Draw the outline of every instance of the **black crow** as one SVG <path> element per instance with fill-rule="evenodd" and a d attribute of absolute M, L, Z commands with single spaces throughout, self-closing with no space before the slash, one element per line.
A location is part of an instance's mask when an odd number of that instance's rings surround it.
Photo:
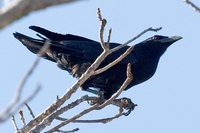
<path fill-rule="evenodd" d="M 172 44 L 183 37 L 177 36 L 168 37 L 164 36 L 156 35 L 147 39 L 142 42 L 135 45 L 133 51 L 126 57 L 116 65 L 104 72 L 98 75 L 92 77 L 85 82 L 81 87 L 84 90 L 95 93 L 99 94 L 100 91 L 103 95 L 105 99 L 110 98 L 120 87 L 126 78 L 126 72 L 127 64 L 131 63 L 133 78 L 131 82 L 125 90 L 126 90 L 133 86 L 141 83 L 147 80 L 153 76 L 157 68 L 158 63 L 161 56 L 171 44 Z M 47 39 L 50 44 L 49 49 L 43 54 L 43 58 L 57 63 L 58 67 L 69 72 L 74 77 L 79 78 L 103 51 L 99 42 L 95 41 L 82 37 L 74 35 L 68 34 L 64 35 L 52 32 L 42 28 L 35 26 L 30 26 L 29 28 L 41 34 L 39 39 L 35 39 L 25 35 L 18 33 L 14 33 L 15 38 L 17 39 L 32 52 L 36 54 L 40 51 Z M 125 47 L 115 52 L 110 55 L 103 61 L 99 67 L 100 68 L 106 65 L 117 58 L 131 46 L 125 46 Z M 113 48 L 122 44 L 118 43 L 110 43 L 110 48 Z"/>

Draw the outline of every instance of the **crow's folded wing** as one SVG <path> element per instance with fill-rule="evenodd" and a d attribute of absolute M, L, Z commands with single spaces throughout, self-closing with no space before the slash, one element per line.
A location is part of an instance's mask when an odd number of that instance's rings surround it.
<path fill-rule="evenodd" d="M 42 28 L 35 26 L 30 26 L 29 28 L 41 34 L 41 35 L 38 35 L 41 39 L 35 39 L 27 36 L 20 33 L 14 33 L 14 36 L 19 40 L 32 52 L 36 54 L 38 53 L 38 52 L 44 44 L 46 40 L 48 40 L 50 47 L 50 53 L 45 54 L 44 57 L 45 58 L 55 62 L 57 61 L 51 57 L 55 56 L 54 57 L 61 54 L 68 55 L 66 54 L 71 55 L 81 59 L 87 60 L 91 62 L 93 62 L 103 51 L 99 42 L 94 41 L 83 37 L 69 34 L 64 35 L 52 32 Z M 126 51 L 129 47 L 130 46 L 127 46 L 115 52 L 110 55 L 105 59 L 104 63 L 109 63 L 117 58 Z M 135 60 L 134 52 L 132 52 L 125 58 L 120 62 L 120 64 L 135 63 L 136 59 Z M 120 45 L 121 44 L 114 43 L 110 43 L 110 48 L 113 48 Z M 41 36 L 42 35 L 46 37 L 48 38 L 45 38 Z M 55 55 L 50 55 L 50 54 L 54 54 Z"/>

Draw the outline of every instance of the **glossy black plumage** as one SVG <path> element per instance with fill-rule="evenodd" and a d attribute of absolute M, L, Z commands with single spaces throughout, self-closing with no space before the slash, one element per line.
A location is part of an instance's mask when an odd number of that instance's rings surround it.
<path fill-rule="evenodd" d="M 132 66 L 133 80 L 128 86 L 125 90 L 126 90 L 133 86 L 141 83 L 147 80 L 153 76 L 156 70 L 159 60 L 161 56 L 171 44 L 182 38 L 178 36 L 169 37 L 156 35 L 136 45 L 135 46 L 133 51 L 129 55 L 116 65 L 104 72 L 91 78 L 82 85 L 82 89 L 91 92 L 97 93 L 101 91 L 106 99 L 112 96 L 119 88 L 122 84 L 126 78 L 126 68 L 128 63 L 131 63 Z M 55 33 L 36 26 L 32 26 L 29 28 L 43 35 L 44 37 L 39 36 L 39 39 L 35 39 L 19 33 L 14 33 L 15 38 L 17 39 L 32 52 L 36 54 L 41 48 L 46 40 L 49 40 L 50 44 L 49 50 L 45 52 L 43 56 L 44 58 L 57 63 L 60 68 L 67 71 L 75 77 L 79 78 L 95 60 L 101 53 L 102 49 L 100 43 L 83 37 L 68 34 L 64 35 Z M 108 56 L 102 63 L 99 67 L 102 67 L 114 60 L 118 57 L 130 47 L 126 46 Z M 122 44 L 114 43 L 110 43 L 110 49 Z M 90 87 L 94 88 L 92 91 Z"/>

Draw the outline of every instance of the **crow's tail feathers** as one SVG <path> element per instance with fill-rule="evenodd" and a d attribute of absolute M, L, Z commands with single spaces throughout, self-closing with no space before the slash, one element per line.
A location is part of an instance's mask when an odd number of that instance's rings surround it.
<path fill-rule="evenodd" d="M 67 40 L 66 35 L 64 35 L 52 32 L 43 28 L 36 26 L 30 26 L 29 28 L 34 31 L 39 33 L 51 40 L 54 41 L 58 41 Z"/>
<path fill-rule="evenodd" d="M 69 34 L 61 34 L 53 32 L 50 31 L 40 27 L 36 26 L 30 26 L 29 28 L 34 31 L 39 33 L 49 39 L 53 41 L 67 41 L 65 40 L 69 41 L 73 41 L 71 40 L 78 41 L 89 41 L 96 42 L 92 40 L 87 38 L 75 35 Z"/>
<path fill-rule="evenodd" d="M 17 39 L 25 46 L 32 52 L 36 54 L 38 53 L 43 46 L 46 40 L 44 38 L 40 39 L 35 39 L 20 33 L 16 32 L 17 33 L 13 33 L 14 37 Z"/>
<path fill-rule="evenodd" d="M 58 58 L 57 55 L 64 54 L 73 55 L 79 57 L 83 57 L 83 55 L 82 51 L 78 50 L 77 49 L 74 45 L 74 43 L 76 43 L 83 42 L 81 43 L 88 42 L 96 42 L 92 40 L 79 36 L 68 34 L 64 35 L 52 32 L 43 28 L 36 26 L 30 26 L 29 28 L 35 31 L 40 34 L 35 34 L 40 38 L 38 39 L 32 38 L 23 34 L 16 32 L 17 33 L 13 33 L 14 37 L 17 39 L 32 52 L 35 54 L 37 54 L 41 49 L 44 45 L 48 39 L 49 49 L 43 56 L 45 58 L 52 61 L 56 62 Z M 69 43 L 66 43 L 67 42 Z"/>
<path fill-rule="evenodd" d="M 41 56 L 44 58 L 50 60 L 54 62 L 56 62 L 58 58 L 57 57 L 57 56 L 59 53 L 64 54 L 70 54 L 76 56 L 82 56 L 82 53 L 81 53 L 74 48 L 68 47 L 62 44 L 58 41 L 53 40 L 45 38 L 40 35 L 37 34 L 37 36 L 41 39 L 38 39 L 32 38 L 23 34 L 16 32 L 17 33 L 13 33 L 14 37 L 20 41 L 25 47 L 35 54 L 38 54 L 42 48 L 45 44 L 46 41 L 48 40 L 49 49 Z M 42 30 L 38 33 L 45 34 L 45 32 L 50 32 L 46 30 Z M 38 27 L 36 28 L 43 29 L 39 27 Z M 48 37 L 50 36 L 45 36 Z M 52 34 L 54 34 L 53 32 Z M 49 33 L 48 35 L 50 35 Z"/>

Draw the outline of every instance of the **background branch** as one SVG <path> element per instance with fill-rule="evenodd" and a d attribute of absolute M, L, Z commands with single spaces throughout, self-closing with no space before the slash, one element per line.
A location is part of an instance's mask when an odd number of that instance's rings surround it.
<path fill-rule="evenodd" d="M 190 6 L 196 11 L 200 13 L 200 8 L 195 4 L 189 0 L 184 0 L 184 2 Z"/>
<path fill-rule="evenodd" d="M 0 29 L 4 28 L 6 26 L 22 17 L 23 17 L 34 11 L 35 11 L 49 7 L 66 3 L 71 3 L 79 0 L 13 0 L 0 9 Z"/>
<path fill-rule="evenodd" d="M 16 90 L 15 95 L 13 99 L 9 105 L 6 105 L 8 106 L 4 109 L 5 110 L 1 112 L 0 117 L 0 123 L 6 121 L 8 119 L 18 111 L 24 104 L 24 102 L 28 102 L 34 98 L 37 94 L 41 88 L 41 87 L 39 84 L 33 93 L 28 97 L 17 107 L 16 108 L 14 111 L 12 111 L 18 103 L 20 101 L 22 93 L 22 91 L 24 88 L 24 86 L 27 82 L 33 72 L 36 68 L 38 64 L 40 59 L 39 58 L 38 56 L 31 66 L 22 79 L 18 86 Z"/>
<path fill-rule="evenodd" d="M 16 90 L 15 95 L 13 99 L 9 105 L 4 109 L 0 115 L 0 123 L 6 120 L 16 113 L 21 107 L 22 109 L 22 105 L 23 107 L 25 102 L 26 103 L 33 99 L 38 93 L 40 91 L 41 87 L 41 85 L 38 85 L 34 92 L 22 102 L 16 107 L 16 108 L 14 107 L 18 104 L 21 98 L 22 92 L 26 83 L 27 83 L 30 77 L 33 73 L 38 65 L 40 60 L 40 57 L 36 57 L 36 58 L 32 65 L 31 66 L 22 78 Z M 49 43 L 47 40 L 44 45 L 38 53 L 39 56 L 42 56 L 49 47 Z M 15 110 L 13 109 L 15 108 Z"/>

